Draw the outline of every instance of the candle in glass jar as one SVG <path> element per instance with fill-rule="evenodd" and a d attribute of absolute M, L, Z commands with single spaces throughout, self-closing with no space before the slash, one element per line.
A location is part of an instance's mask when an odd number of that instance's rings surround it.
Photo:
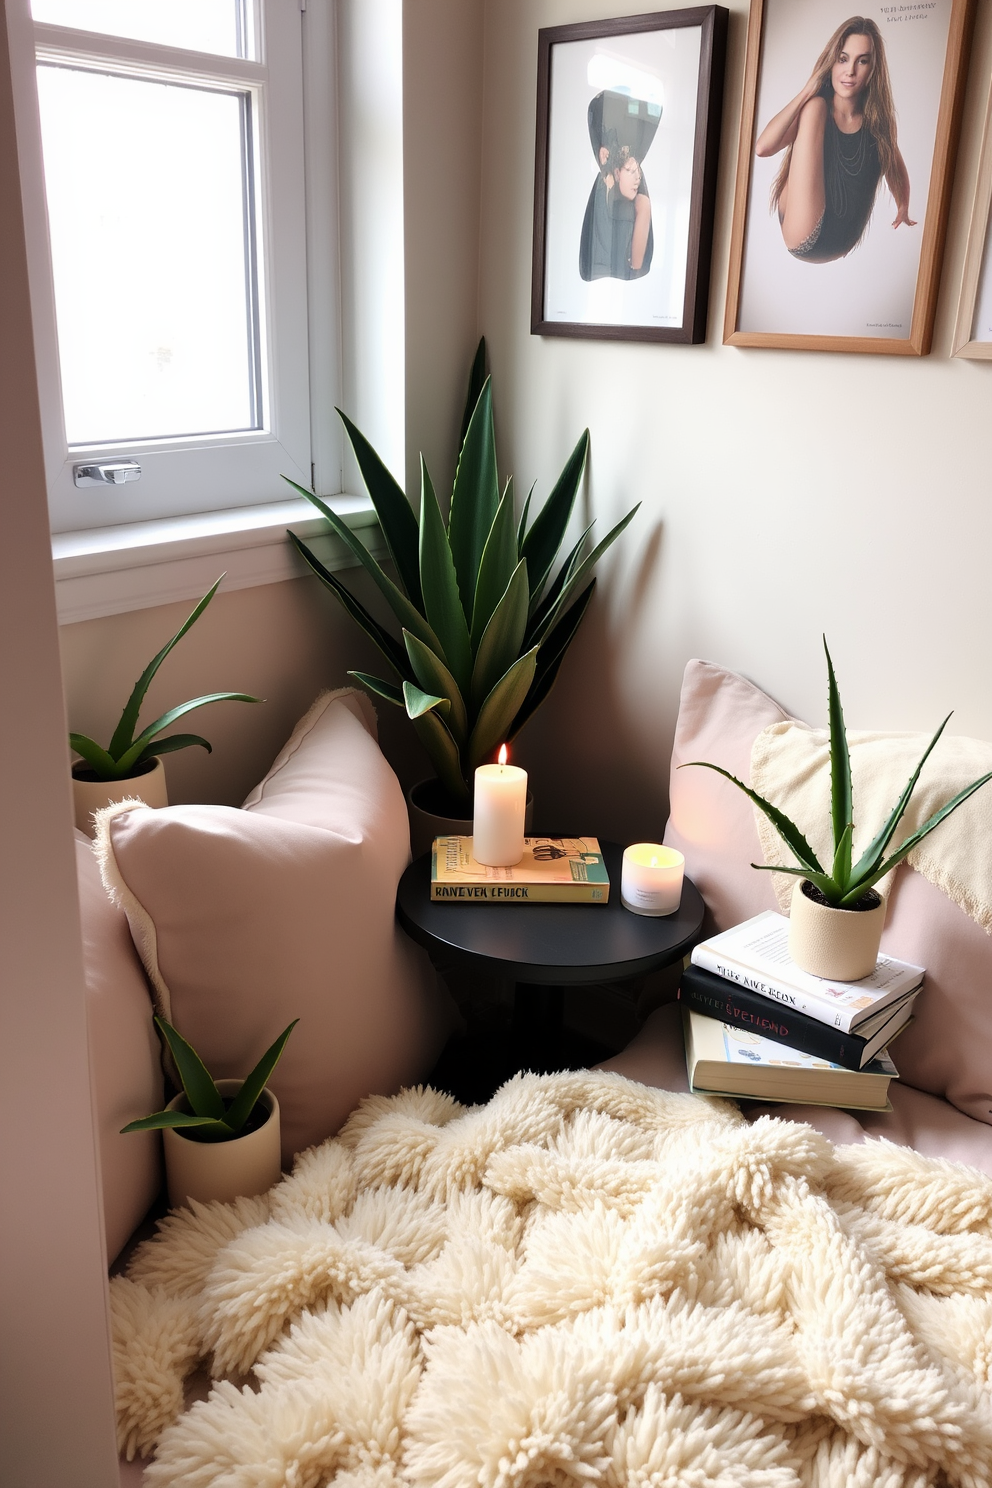
<path fill-rule="evenodd" d="M 499 763 L 477 767 L 475 774 L 472 854 L 476 861 L 487 866 L 513 866 L 521 860 L 524 850 L 525 814 L 528 772 L 507 763 L 507 750 L 504 744 L 499 751 Z"/>
<path fill-rule="evenodd" d="M 642 915 L 659 917 L 675 913 L 680 907 L 684 870 L 684 856 L 677 850 L 657 844 L 639 843 L 627 847 L 623 853 L 621 884 L 621 902 L 629 910 Z"/>

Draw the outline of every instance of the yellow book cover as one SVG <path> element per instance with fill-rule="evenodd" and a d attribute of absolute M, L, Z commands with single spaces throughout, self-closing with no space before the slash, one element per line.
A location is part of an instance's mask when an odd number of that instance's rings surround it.
<path fill-rule="evenodd" d="M 432 856 L 431 900 L 465 902 L 574 902 L 607 904 L 611 885 L 597 838 L 526 837 L 521 861 L 511 867 L 492 867 L 480 864 L 472 856 L 472 837 L 453 836 L 435 838 Z"/>

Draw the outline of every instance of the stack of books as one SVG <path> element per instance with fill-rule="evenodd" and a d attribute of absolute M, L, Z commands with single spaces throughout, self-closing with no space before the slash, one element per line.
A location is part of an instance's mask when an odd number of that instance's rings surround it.
<path fill-rule="evenodd" d="M 852 1109 L 888 1109 L 888 1081 L 899 1076 L 886 1047 L 911 1018 L 913 1004 L 923 982 L 924 969 L 882 954 L 873 973 L 854 984 L 817 978 L 797 967 L 788 953 L 788 919 L 769 910 L 696 946 L 683 974 L 679 995 L 683 1008 L 688 1073 L 691 1089 L 752 1099 L 841 1106 Z"/>
<path fill-rule="evenodd" d="M 472 838 L 468 836 L 436 837 L 432 853 L 431 900 L 436 902 L 563 903 L 607 904 L 611 885 L 598 838 L 525 837 L 522 861 L 511 867 L 492 867 L 478 863 L 472 855 Z"/>

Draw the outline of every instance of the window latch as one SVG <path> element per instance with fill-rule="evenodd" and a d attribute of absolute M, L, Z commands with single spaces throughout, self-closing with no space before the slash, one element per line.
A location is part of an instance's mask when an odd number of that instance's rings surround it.
<path fill-rule="evenodd" d="M 119 485 L 138 480 L 141 475 L 141 465 L 135 460 L 120 461 L 85 464 L 74 464 L 73 469 L 73 476 L 75 487 L 87 487 L 106 484 Z"/>

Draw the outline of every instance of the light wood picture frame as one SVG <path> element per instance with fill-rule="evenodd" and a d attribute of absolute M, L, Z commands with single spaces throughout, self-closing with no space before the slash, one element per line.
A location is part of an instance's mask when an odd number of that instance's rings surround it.
<path fill-rule="evenodd" d="M 922 4 L 886 3 L 860 18 L 870 24 L 864 35 L 846 29 L 851 14 L 842 0 L 751 0 L 724 336 L 730 345 L 919 356 L 929 353 L 950 198 L 952 167 L 960 123 L 974 0 L 929 0 Z"/>
<path fill-rule="evenodd" d="M 705 336 L 728 15 L 725 7 L 710 5 L 545 28 L 539 31 L 531 327 L 535 335 L 698 344 Z"/>
<path fill-rule="evenodd" d="M 992 358 L 992 86 L 990 86 L 976 192 L 969 229 L 965 261 L 952 345 L 952 356 L 979 360 Z"/>

